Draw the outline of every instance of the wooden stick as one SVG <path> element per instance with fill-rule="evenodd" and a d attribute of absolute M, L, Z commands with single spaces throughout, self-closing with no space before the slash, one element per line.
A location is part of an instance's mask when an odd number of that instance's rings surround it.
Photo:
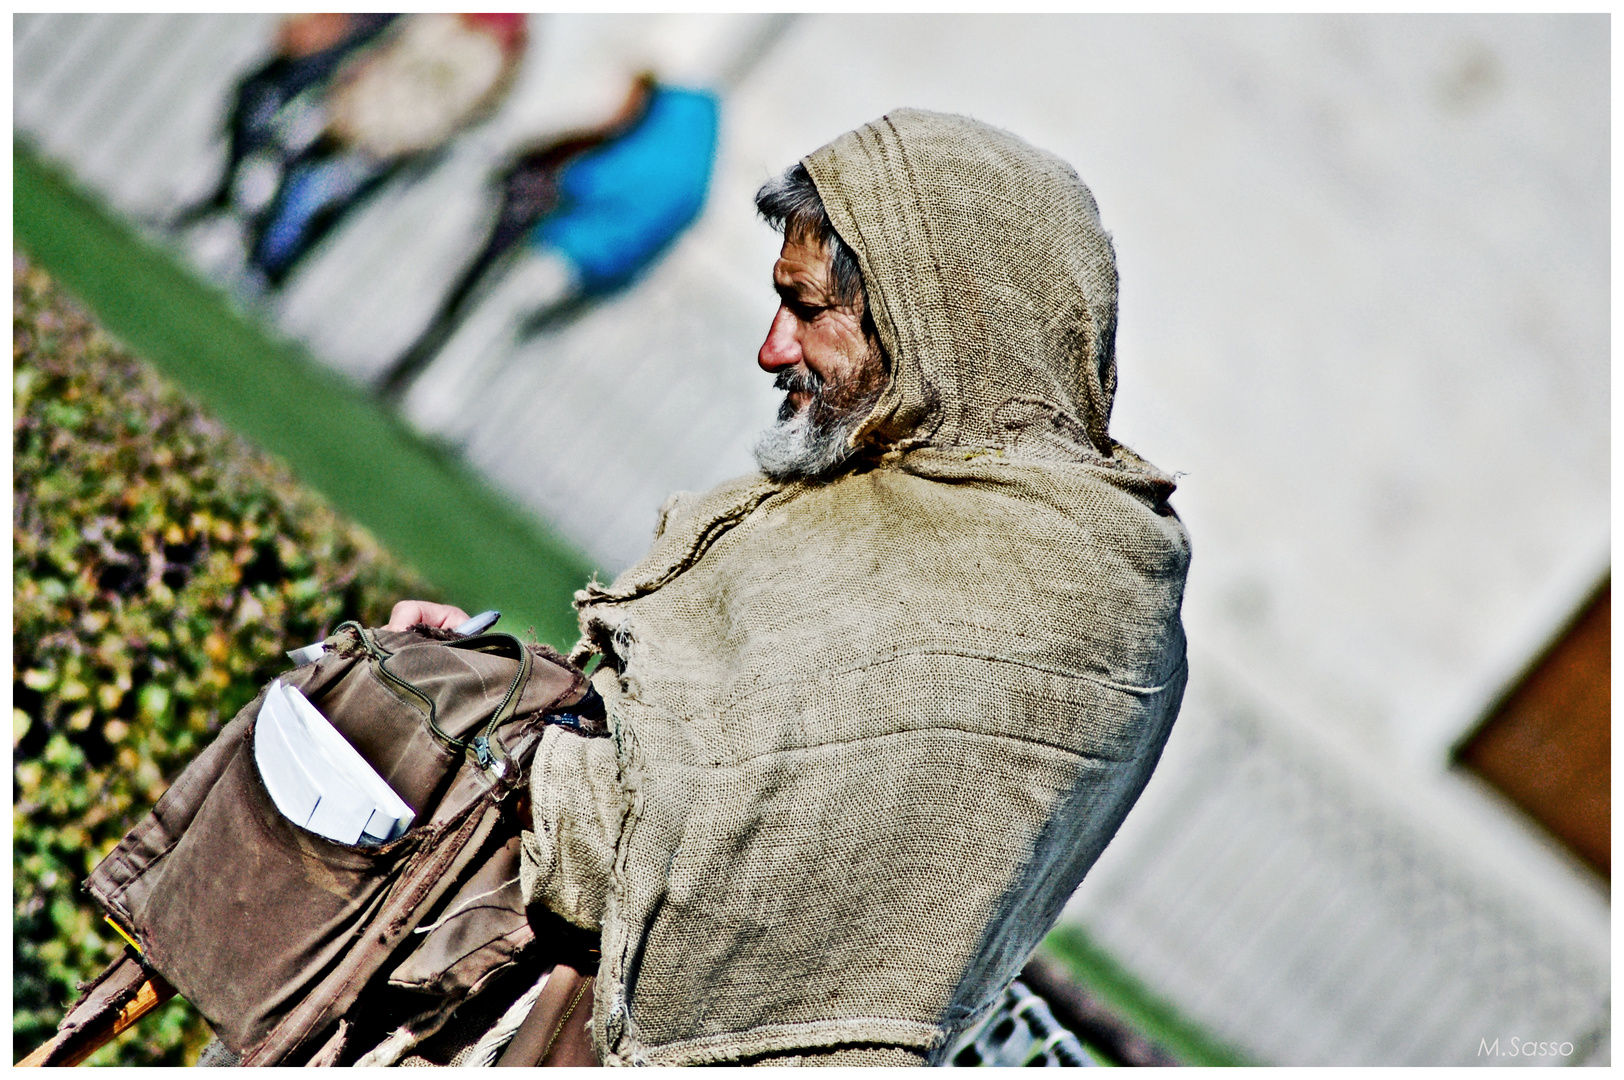
<path fill-rule="evenodd" d="M 69 1067 L 76 1066 L 137 1022 L 142 1017 L 174 996 L 175 990 L 161 979 L 151 978 L 142 983 L 133 999 L 123 1006 L 111 1022 L 92 1026 L 70 1033 L 62 1033 L 17 1063 L 17 1067 L 40 1067 L 55 1055 L 59 1055 L 50 1062 L 53 1066 Z"/>

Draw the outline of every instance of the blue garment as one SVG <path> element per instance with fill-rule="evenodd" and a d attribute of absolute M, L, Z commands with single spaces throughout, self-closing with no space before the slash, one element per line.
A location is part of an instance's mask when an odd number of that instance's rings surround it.
<path fill-rule="evenodd" d="M 530 242 L 556 249 L 576 267 L 585 293 L 600 293 L 626 284 L 697 217 L 704 205 L 715 154 L 718 122 L 718 102 L 712 93 L 656 87 L 646 113 L 631 131 L 585 154 L 565 168 L 560 178 L 560 207 L 534 227 Z"/>
<path fill-rule="evenodd" d="M 377 181 L 384 174 L 358 155 L 349 154 L 338 157 L 297 162 L 283 182 L 255 250 L 252 261 L 269 275 L 285 274 L 325 230 L 347 207 L 348 202 L 370 184 Z"/>

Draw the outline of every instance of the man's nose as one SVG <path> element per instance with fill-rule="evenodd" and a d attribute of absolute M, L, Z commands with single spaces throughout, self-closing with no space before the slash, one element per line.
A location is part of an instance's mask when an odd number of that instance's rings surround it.
<path fill-rule="evenodd" d="M 785 306 L 780 305 L 771 323 L 765 340 L 758 353 L 758 364 L 765 371 L 773 373 L 801 362 L 802 358 L 801 346 L 796 336 L 796 319 Z"/>

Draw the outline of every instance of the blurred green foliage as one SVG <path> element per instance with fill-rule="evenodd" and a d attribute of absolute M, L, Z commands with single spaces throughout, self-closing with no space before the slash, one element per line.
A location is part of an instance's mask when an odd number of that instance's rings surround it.
<path fill-rule="evenodd" d="M 403 595 L 435 597 L 433 590 L 291 477 L 287 469 L 236 439 L 93 326 L 42 271 L 14 261 L 14 952 L 13 999 L 14 1061 L 50 1037 L 77 987 L 120 953 L 122 942 L 80 888 L 80 882 L 261 684 L 289 666 L 283 650 L 316 641 L 346 618 L 379 625 Z M 90 1064 L 188 1065 L 210 1036 L 205 1023 L 178 998 L 92 1058 Z"/>

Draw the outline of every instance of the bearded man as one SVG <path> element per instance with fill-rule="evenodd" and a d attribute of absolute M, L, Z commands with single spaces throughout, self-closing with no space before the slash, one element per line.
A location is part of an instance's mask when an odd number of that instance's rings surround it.
<path fill-rule="evenodd" d="M 591 583 L 576 596 L 583 635 L 573 661 L 600 660 L 591 680 L 606 702 L 613 739 L 584 740 L 553 726 L 535 762 L 523 884 L 530 898 L 602 938 L 591 1031 L 606 1063 L 937 1064 L 958 1034 L 989 1012 L 1122 821 L 1154 768 L 1179 707 L 1187 671 L 1179 611 L 1188 560 L 1187 534 L 1168 503 L 1172 482 L 1110 436 L 1117 287 L 1114 255 L 1091 194 L 1067 164 L 1008 133 L 962 117 L 902 109 L 838 138 L 762 189 L 757 206 L 785 237 L 772 277 L 781 301 L 757 360 L 787 394 L 777 424 L 757 446 L 762 473 L 666 504 L 650 554 L 610 584 Z M 391 625 L 458 623 L 462 611 L 407 601 Z"/>

